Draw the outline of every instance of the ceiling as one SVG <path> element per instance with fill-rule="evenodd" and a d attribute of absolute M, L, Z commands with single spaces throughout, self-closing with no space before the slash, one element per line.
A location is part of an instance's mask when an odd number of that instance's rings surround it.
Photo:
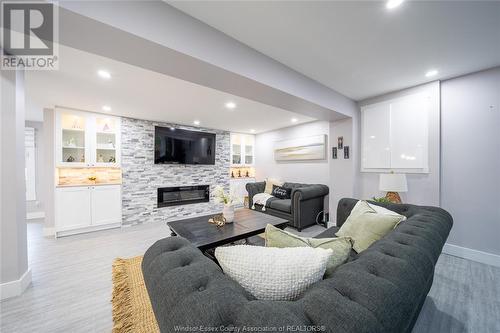
<path fill-rule="evenodd" d="M 156 121 L 162 121 L 188 125 L 192 125 L 195 120 L 199 121 L 201 127 L 248 133 L 252 130 L 259 133 L 315 120 L 315 119 L 209 88 L 103 57 L 60 45 L 59 50 L 59 71 L 26 71 L 27 119 L 42 121 L 42 108 L 51 108 L 55 105 L 102 113 L 102 107 L 106 105 L 111 107 L 109 114 Z M 97 75 L 99 69 L 105 69 L 112 74 L 111 80 L 104 80 Z M 237 107 L 231 111 L 224 106 L 228 102 L 236 103 Z M 292 118 L 298 120 L 292 124 Z"/>
<path fill-rule="evenodd" d="M 360 100 L 438 79 L 444 79 L 500 65 L 500 2 L 462 1 L 407 1 L 393 10 L 387 10 L 384 1 L 166 1 L 171 5 L 303 74 L 355 100 Z M 431 78 L 425 77 L 425 72 L 435 68 L 439 73 Z"/>

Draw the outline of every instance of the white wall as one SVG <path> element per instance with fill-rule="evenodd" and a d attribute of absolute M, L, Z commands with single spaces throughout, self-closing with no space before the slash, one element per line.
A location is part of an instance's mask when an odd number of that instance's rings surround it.
<path fill-rule="evenodd" d="M 27 213 L 38 212 L 43 212 L 44 208 L 44 192 L 41 186 L 42 178 L 44 174 L 44 169 L 45 165 L 43 155 L 44 157 L 43 142 L 43 123 L 36 121 L 26 121 L 26 126 L 29 127 L 35 128 L 35 165 L 36 169 L 35 184 L 36 200 L 32 201 L 27 201 Z"/>
<path fill-rule="evenodd" d="M 329 152 L 330 166 L 330 184 L 329 182 L 330 191 L 329 206 L 331 207 L 330 212 L 330 221 L 336 221 L 336 209 L 339 200 L 345 197 L 355 197 L 355 180 L 354 180 L 356 172 L 355 165 L 356 165 L 355 160 L 357 149 L 353 134 L 353 123 L 356 121 L 351 118 L 341 120 L 330 123 L 330 147 L 335 147 L 337 146 L 338 137 L 343 136 L 343 146 L 349 146 L 350 154 L 349 159 L 344 159 L 344 151 L 339 149 L 337 159 L 332 159 L 332 153 L 330 148 Z"/>
<path fill-rule="evenodd" d="M 318 121 L 264 133 L 256 135 L 256 162 L 255 167 L 257 180 L 261 181 L 268 177 L 286 181 L 306 183 L 317 183 L 329 186 L 330 193 L 325 204 L 330 214 L 330 221 L 334 222 L 336 218 L 336 210 L 338 202 L 343 197 L 357 197 L 357 181 L 356 177 L 359 164 L 357 153 L 358 149 L 358 133 L 355 125 L 358 121 L 359 116 L 331 122 Z M 311 136 L 320 134 L 327 134 L 328 140 L 326 159 L 319 161 L 297 162 L 275 162 L 273 147 L 275 141 L 294 138 Z M 338 150 L 338 156 L 337 160 L 332 160 L 332 147 L 337 145 L 337 136 L 343 136 L 345 146 L 350 146 L 350 159 L 344 159 L 343 150 Z"/>
<path fill-rule="evenodd" d="M 441 197 L 442 207 L 450 212 L 455 220 L 448 242 L 453 245 L 500 255 L 500 67 L 490 70 L 471 74 L 442 82 L 441 88 L 442 142 L 442 164 Z M 499 256 L 496 261 L 500 262 Z"/>
<path fill-rule="evenodd" d="M 317 121 L 277 130 L 256 135 L 255 154 L 255 160 L 256 178 L 260 181 L 268 177 L 293 182 L 329 184 L 329 159 L 313 161 L 296 161 L 278 162 L 274 160 L 274 142 L 287 139 L 297 138 L 323 134 L 329 136 L 329 122 L 323 121 Z"/>
<path fill-rule="evenodd" d="M 388 94 L 359 102 L 359 107 L 367 105 L 421 92 L 427 92 L 431 97 L 429 116 L 429 174 L 407 174 L 408 188 L 408 193 L 401 193 L 401 197 L 404 202 L 421 205 L 428 205 L 439 206 L 440 202 L 440 86 L 439 82 L 435 82 L 423 85 Z M 358 167 L 358 181 L 357 188 L 359 197 L 365 199 L 371 198 L 374 196 L 382 196 L 386 194 L 378 190 L 379 173 L 360 172 Z M 356 152 L 358 159 L 360 155 L 360 146 Z M 356 125 L 359 131 L 360 125 L 359 120 Z M 361 132 L 357 136 L 358 140 Z"/>
<path fill-rule="evenodd" d="M 55 162 L 55 127 L 54 129 L 55 121 L 55 113 L 53 109 L 47 109 L 49 108 L 43 110 L 43 116 L 44 120 L 43 127 L 43 135 L 41 138 L 41 144 L 44 148 L 41 163 L 45 166 L 41 169 L 40 184 L 41 194 L 43 201 L 45 217 L 44 224 L 44 235 L 46 236 L 54 234 L 55 217 L 54 196 Z"/>

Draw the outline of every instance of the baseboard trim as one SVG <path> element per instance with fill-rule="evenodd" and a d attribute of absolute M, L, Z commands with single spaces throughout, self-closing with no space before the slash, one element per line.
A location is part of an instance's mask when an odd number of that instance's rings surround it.
<path fill-rule="evenodd" d="M 34 212 L 27 212 L 26 217 L 27 220 L 36 219 L 45 218 L 45 213 L 42 211 L 38 211 Z"/>
<path fill-rule="evenodd" d="M 43 235 L 44 237 L 48 237 L 55 236 L 55 227 L 43 227 Z"/>
<path fill-rule="evenodd" d="M 100 225 L 86 227 L 75 229 L 71 229 L 55 231 L 55 236 L 56 238 L 63 237 L 80 234 L 110 229 L 116 228 L 120 228 L 121 226 L 121 222 L 115 222 L 117 223 L 113 223 Z"/>
<path fill-rule="evenodd" d="M 2 300 L 21 295 L 31 283 L 32 279 L 31 268 L 27 268 L 29 269 L 22 275 L 20 279 L 0 284 L 0 300 Z"/>
<path fill-rule="evenodd" d="M 498 255 L 481 251 L 463 247 L 447 243 L 443 246 L 443 253 L 482 263 L 498 267 L 500 267 L 500 255 Z"/>

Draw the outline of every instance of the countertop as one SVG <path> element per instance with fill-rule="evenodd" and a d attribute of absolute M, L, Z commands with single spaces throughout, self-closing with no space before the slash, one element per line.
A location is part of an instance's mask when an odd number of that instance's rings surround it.
<path fill-rule="evenodd" d="M 82 187 L 99 186 L 103 186 L 118 185 L 122 185 L 122 183 L 97 183 L 95 184 L 68 184 L 56 185 L 56 188 L 75 187 Z"/>

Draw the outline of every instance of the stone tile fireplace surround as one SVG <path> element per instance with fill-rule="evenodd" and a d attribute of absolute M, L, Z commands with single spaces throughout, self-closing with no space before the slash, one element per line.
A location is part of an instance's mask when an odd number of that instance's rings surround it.
<path fill-rule="evenodd" d="M 228 190 L 230 178 L 229 172 L 230 166 L 230 133 L 225 131 L 205 129 L 166 123 L 147 121 L 123 117 L 122 122 L 122 191 L 123 225 L 132 225 L 140 223 L 166 221 L 219 212 L 222 210 L 222 206 L 213 201 L 212 193 L 214 185 L 221 185 Z M 216 137 L 216 152 L 215 165 L 176 165 L 154 164 L 154 126 L 171 127 L 215 133 Z M 210 201 L 206 202 L 184 205 L 164 207 L 157 208 L 157 192 L 159 187 L 190 186 L 192 185 L 210 185 Z"/>

